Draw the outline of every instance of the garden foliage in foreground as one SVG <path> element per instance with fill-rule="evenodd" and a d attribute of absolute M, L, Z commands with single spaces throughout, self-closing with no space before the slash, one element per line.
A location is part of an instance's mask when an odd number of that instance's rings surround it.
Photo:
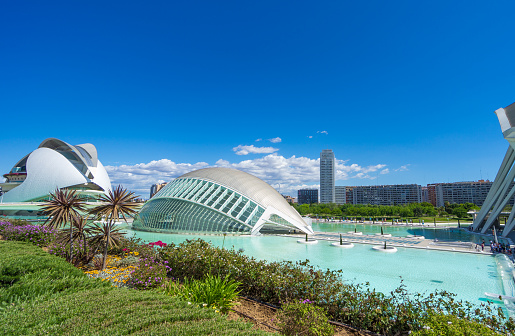
<path fill-rule="evenodd" d="M 203 279 L 207 273 L 229 278 L 242 283 L 241 294 L 276 305 L 308 299 L 325 310 L 329 319 L 385 335 L 400 335 L 419 330 L 435 321 L 434 316 L 440 316 L 443 321 L 448 314 L 466 323 L 478 323 L 484 325 L 497 332 L 515 334 L 513 319 L 506 319 L 501 310 L 494 310 L 487 304 L 479 307 L 468 302 L 455 300 L 455 295 L 444 291 L 435 292 L 425 296 L 419 294 L 409 295 L 402 284 L 399 288 L 386 295 L 371 289 L 366 285 L 347 284 L 342 281 L 341 271 L 321 270 L 309 265 L 308 261 L 296 263 L 288 262 L 268 262 L 251 258 L 238 251 L 217 248 L 200 239 L 186 241 L 178 245 L 169 245 L 161 249 L 159 257 L 170 265 L 168 276 L 178 279 Z"/>
<path fill-rule="evenodd" d="M 38 335 L 42 334 L 61 335 L 265 335 L 262 331 L 250 330 L 251 325 L 238 321 L 229 321 L 223 316 L 210 309 L 203 309 L 155 291 L 141 291 L 133 289 L 111 287 L 108 283 L 88 277 L 63 259 L 49 254 L 34 245 L 22 242 L 0 241 L 0 300 L 2 304 L 0 311 L 0 335 Z"/>

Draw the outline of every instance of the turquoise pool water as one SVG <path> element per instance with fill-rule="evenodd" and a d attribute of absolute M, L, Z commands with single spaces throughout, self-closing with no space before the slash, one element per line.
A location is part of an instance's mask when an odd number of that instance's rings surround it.
<path fill-rule="evenodd" d="M 383 225 L 383 232 L 392 234 L 394 236 L 404 237 L 408 235 L 421 235 L 429 239 L 436 239 L 446 241 L 468 241 L 480 244 L 484 238 L 486 244 L 488 245 L 489 241 L 494 239 L 491 235 L 481 235 L 470 233 L 463 229 L 453 228 L 416 227 L 410 226 L 394 226 L 387 224 L 389 225 Z M 314 231 L 331 232 L 339 232 L 343 233 L 356 230 L 364 233 L 365 234 L 373 234 L 381 232 L 381 225 L 337 223 L 319 223 L 313 222 L 312 225 Z M 507 239 L 499 238 L 499 242 L 507 243 Z"/>
<path fill-rule="evenodd" d="M 475 303 L 486 300 L 484 292 L 502 293 L 503 289 L 501 279 L 498 273 L 495 258 L 491 256 L 452 252 L 430 251 L 415 249 L 399 248 L 397 253 L 391 254 L 373 251 L 370 245 L 355 244 L 355 248 L 345 249 L 331 247 L 329 242 L 321 241 L 315 245 L 298 244 L 295 238 L 272 236 L 229 236 L 225 237 L 221 236 L 183 235 L 141 232 L 128 229 L 128 233 L 147 241 L 156 241 L 160 240 L 167 243 L 179 243 L 187 239 L 201 238 L 219 247 L 242 249 L 249 256 L 270 261 L 277 261 L 288 260 L 295 261 L 309 259 L 312 264 L 324 268 L 344 270 L 343 276 L 346 280 L 355 283 L 362 283 L 369 282 L 372 287 L 381 292 L 388 293 L 398 287 L 402 279 L 408 290 L 413 293 L 431 292 L 435 290 L 446 290 L 457 294 L 459 299 L 468 300 Z"/>

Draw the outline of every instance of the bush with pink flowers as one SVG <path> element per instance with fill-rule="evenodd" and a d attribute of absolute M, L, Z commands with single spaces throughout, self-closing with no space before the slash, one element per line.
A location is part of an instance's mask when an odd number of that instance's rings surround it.
<path fill-rule="evenodd" d="M 131 279 L 128 283 L 129 286 L 139 289 L 149 289 L 156 288 L 161 286 L 166 282 L 167 274 L 170 269 L 168 265 L 168 261 L 163 261 L 153 256 L 147 256 L 149 257 L 144 257 L 139 260 L 138 266 L 131 275 Z"/>
<path fill-rule="evenodd" d="M 56 240 L 57 234 L 56 230 L 47 228 L 42 226 L 29 224 L 19 225 L 12 224 L 11 222 L 6 221 L 4 222 L 0 222 L 0 233 L 5 240 L 29 242 L 41 247 L 47 246 Z"/>

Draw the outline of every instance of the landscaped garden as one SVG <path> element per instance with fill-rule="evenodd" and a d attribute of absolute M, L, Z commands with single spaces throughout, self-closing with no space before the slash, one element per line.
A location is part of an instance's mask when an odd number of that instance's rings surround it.
<path fill-rule="evenodd" d="M 121 334 L 156 335 L 238 334 L 242 335 L 263 334 L 244 321 L 227 319 L 227 313 L 234 310 L 239 296 L 281 308 L 268 323 L 286 335 L 333 335 L 336 327 L 327 320 L 384 335 L 459 335 L 482 335 L 515 334 L 514 320 L 506 318 L 503 312 L 486 303 L 479 307 L 467 302 L 457 301 L 451 293 L 436 292 L 426 296 L 407 293 L 402 285 L 390 293 L 376 292 L 366 284 L 350 284 L 342 281 L 342 271 L 320 270 L 305 262 L 270 262 L 253 259 L 234 249 L 217 248 L 202 240 L 189 240 L 177 245 L 158 242 L 150 243 L 124 237 L 114 224 L 115 220 L 133 215 L 130 200 L 131 194 L 118 187 L 104 202 L 102 206 L 85 212 L 76 194 L 57 191 L 47 208 L 52 217 L 45 227 L 18 221 L 0 222 L 0 312 L 0 335 L 54 334 L 71 335 Z"/>

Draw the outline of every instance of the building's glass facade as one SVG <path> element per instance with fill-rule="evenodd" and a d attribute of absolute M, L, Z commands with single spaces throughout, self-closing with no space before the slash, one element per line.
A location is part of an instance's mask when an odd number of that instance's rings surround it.
<path fill-rule="evenodd" d="M 335 162 L 335 157 L 333 151 L 329 149 L 322 151 L 320 155 L 320 203 L 335 203 L 335 173 L 336 169 Z"/>
<path fill-rule="evenodd" d="M 263 207 L 246 197 L 231 189 L 213 182 L 195 178 L 185 178 L 174 180 L 160 191 L 148 202 L 144 206 L 134 221 L 133 228 L 140 230 L 163 232 L 190 233 L 249 233 L 265 211 Z"/>

